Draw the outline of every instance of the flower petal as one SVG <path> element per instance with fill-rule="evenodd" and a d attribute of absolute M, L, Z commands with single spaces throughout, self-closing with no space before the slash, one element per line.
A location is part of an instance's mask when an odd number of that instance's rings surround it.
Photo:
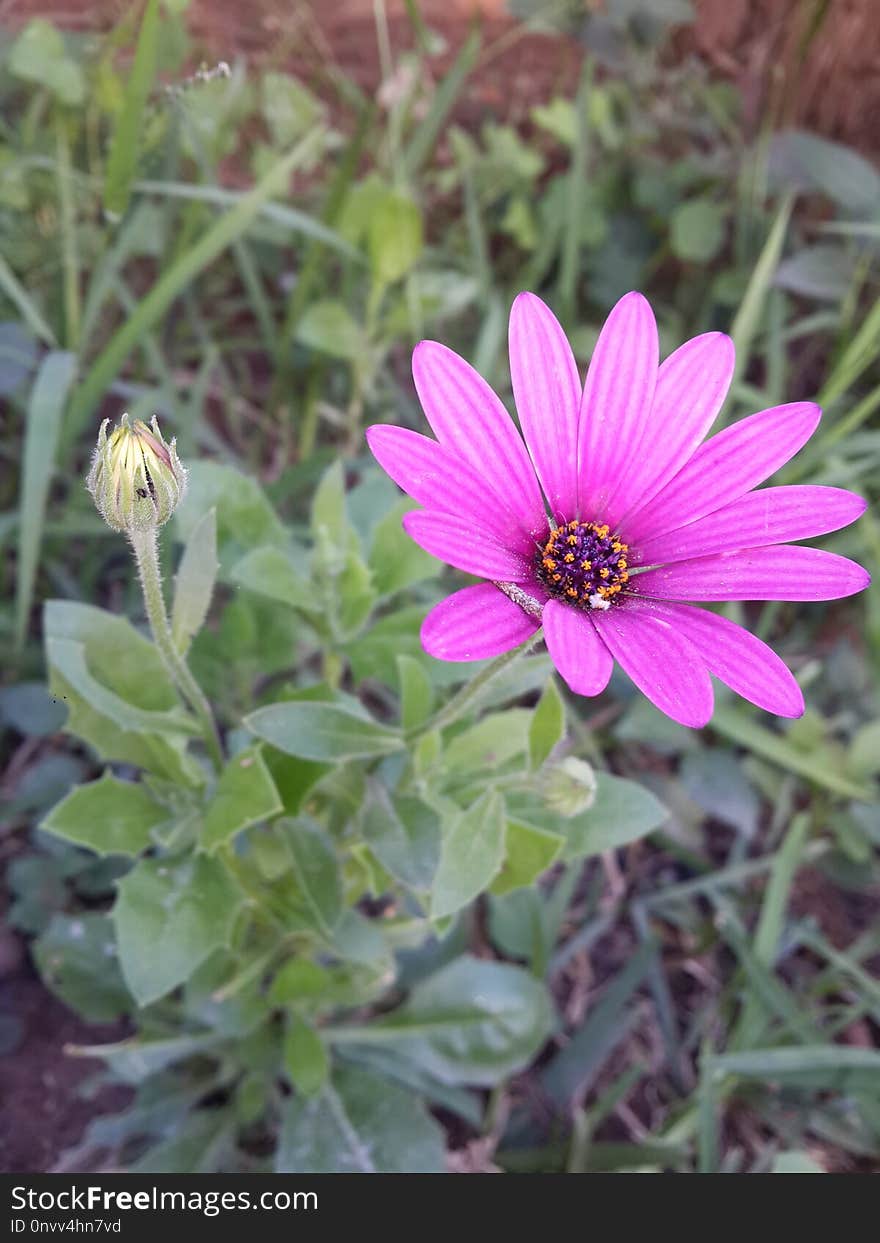
<path fill-rule="evenodd" d="M 681 561 L 644 572 L 632 578 L 631 589 L 638 594 L 657 598 L 699 601 L 746 600 L 777 600 L 800 601 L 837 599 L 857 593 L 869 585 L 871 577 L 861 566 L 845 557 L 818 549 L 796 545 L 775 545 Z"/>
<path fill-rule="evenodd" d="M 437 342 L 423 341 L 414 350 L 412 363 L 415 385 L 429 423 L 441 444 L 454 450 L 485 478 L 488 486 L 501 496 L 507 497 L 529 533 L 539 537 L 547 528 L 546 513 L 534 469 L 524 443 L 503 404 L 485 380 L 461 357 Z"/>
<path fill-rule="evenodd" d="M 568 339 L 550 308 L 533 293 L 519 293 L 512 306 L 509 329 L 510 372 L 519 421 L 541 485 L 554 517 L 560 521 L 571 518 L 577 511 L 577 442 L 581 384 L 577 366 Z"/>
<path fill-rule="evenodd" d="M 442 601 L 429 612 L 421 626 L 421 641 L 426 652 L 439 659 L 450 661 L 469 661 L 497 656 L 519 645 L 538 629 L 539 621 L 525 612 L 491 583 L 482 583 L 459 590 Z"/>
<path fill-rule="evenodd" d="M 603 326 L 590 363 L 580 408 L 578 446 L 579 517 L 593 521 L 607 521 L 613 525 L 618 515 L 616 497 L 631 461 L 636 457 L 650 412 L 657 376 L 659 350 L 656 324 L 649 303 L 640 293 L 631 292 L 618 301 Z"/>
<path fill-rule="evenodd" d="M 700 651 L 711 673 L 744 698 L 761 708 L 782 717 L 800 717 L 804 711 L 804 699 L 799 685 L 783 661 L 770 647 L 747 630 L 726 618 L 688 605 L 654 602 L 652 608 L 657 615 L 667 620 Z"/>
<path fill-rule="evenodd" d="M 713 690 L 706 663 L 695 646 L 646 603 L 630 599 L 603 612 L 595 611 L 591 615 L 598 631 L 614 657 L 638 688 L 663 712 L 674 720 L 689 727 L 700 728 L 711 718 L 714 702 Z"/>
<path fill-rule="evenodd" d="M 483 477 L 453 451 L 418 433 L 391 425 L 374 425 L 367 430 L 366 437 L 373 455 L 389 476 L 406 492 L 427 509 L 463 516 L 489 533 L 503 545 L 515 548 L 527 555 L 534 548 L 531 540 L 505 499 L 488 487 Z"/>
<path fill-rule="evenodd" d="M 518 582 L 526 581 L 531 576 L 531 567 L 525 559 L 514 551 L 504 547 L 479 530 L 468 519 L 449 514 L 417 510 L 404 515 L 402 522 L 405 530 L 417 544 L 432 555 L 462 571 L 492 580 Z"/>
<path fill-rule="evenodd" d="M 822 411 L 812 403 L 790 403 L 754 414 L 725 429 L 701 446 L 678 473 L 646 504 L 630 514 L 626 519 L 624 538 L 631 544 L 662 534 L 716 511 L 763 482 L 791 458 L 807 441 L 817 426 Z"/>
<path fill-rule="evenodd" d="M 572 691 L 585 696 L 594 696 L 606 689 L 613 667 L 613 659 L 587 614 L 552 598 L 544 606 L 542 617 L 546 642 L 553 663 Z"/>
<path fill-rule="evenodd" d="M 615 499 L 615 509 L 624 524 L 626 512 L 646 503 L 677 473 L 702 442 L 723 404 L 732 379 L 735 360 L 733 341 L 723 333 L 711 332 L 696 337 L 686 342 L 666 358 L 659 369 L 651 411 L 637 455 L 630 463 Z"/>
<path fill-rule="evenodd" d="M 771 487 L 751 492 L 710 515 L 670 532 L 647 540 L 630 554 L 631 564 L 656 564 L 673 562 L 724 551 L 745 549 L 814 537 L 850 524 L 864 512 L 868 503 L 856 494 L 840 488 L 809 485 Z"/>

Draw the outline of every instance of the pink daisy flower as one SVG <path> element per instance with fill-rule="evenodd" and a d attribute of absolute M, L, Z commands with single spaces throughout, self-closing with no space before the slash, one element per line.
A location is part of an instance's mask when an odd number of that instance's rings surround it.
<path fill-rule="evenodd" d="M 820 409 L 808 401 L 780 405 L 745 418 L 702 443 L 724 401 L 734 370 L 734 343 L 721 332 L 698 335 L 659 364 L 658 331 L 647 299 L 633 291 L 616 303 L 601 332 L 583 385 L 566 335 L 547 305 L 529 292 L 517 296 L 510 317 L 509 348 L 513 389 L 522 436 L 494 391 L 464 359 L 437 342 L 424 341 L 413 352 L 414 383 L 436 440 L 399 427 L 376 424 L 366 434 L 372 453 L 389 476 L 424 508 L 405 515 L 404 527 L 418 545 L 455 568 L 489 581 L 454 592 L 427 615 L 420 633 L 425 651 L 442 660 L 465 661 L 494 657 L 522 643 L 542 625 L 550 657 L 572 691 L 590 697 L 606 688 L 615 659 L 639 689 L 662 711 L 683 725 L 702 727 L 713 711 L 712 674 L 746 699 L 779 716 L 798 717 L 805 710 L 801 690 L 781 658 L 749 631 L 692 603 L 737 600 L 828 600 L 857 593 L 871 581 L 863 568 L 843 556 L 786 542 L 824 534 L 853 522 L 866 509 L 863 499 L 843 489 L 818 486 L 778 486 L 755 490 L 803 447 L 819 423 Z"/>

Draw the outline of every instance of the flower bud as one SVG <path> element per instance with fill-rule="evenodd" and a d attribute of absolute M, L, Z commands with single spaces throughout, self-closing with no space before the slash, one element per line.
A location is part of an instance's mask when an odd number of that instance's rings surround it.
<path fill-rule="evenodd" d="M 591 806 L 595 800 L 597 787 L 595 772 L 589 763 L 575 757 L 567 757 L 558 764 L 549 769 L 545 777 L 543 791 L 545 802 L 549 809 L 566 818 L 570 818 L 580 814 Z"/>
<path fill-rule="evenodd" d="M 130 424 L 128 415 L 124 414 L 118 426 L 108 435 L 108 419 L 102 423 L 87 482 L 87 486 L 101 515 L 112 529 L 129 534 L 159 527 L 170 518 L 185 491 L 186 473 L 177 456 L 175 439 L 169 445 L 164 441 L 155 416 L 150 427 L 140 420 Z"/>

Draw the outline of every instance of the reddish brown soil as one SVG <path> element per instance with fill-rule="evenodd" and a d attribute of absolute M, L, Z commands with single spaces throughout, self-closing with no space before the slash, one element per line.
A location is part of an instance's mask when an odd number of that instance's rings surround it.
<path fill-rule="evenodd" d="M 827 6 L 817 32 L 813 27 L 823 6 L 814 0 L 696 0 L 696 23 L 677 32 L 672 48 L 681 59 L 695 52 L 740 87 L 746 118 L 754 129 L 763 121 L 802 125 L 852 145 L 874 156 L 880 155 L 880 25 L 877 0 L 835 0 Z M 380 72 L 372 0 L 221 0 L 193 0 L 187 20 L 206 56 L 288 66 L 308 77 L 334 70 L 372 92 L 379 82 Z M 484 37 L 480 62 L 460 99 L 457 119 L 465 124 L 490 110 L 516 121 L 535 103 L 571 86 L 577 75 L 582 50 L 575 40 L 525 32 L 505 13 L 503 0 L 419 0 L 427 24 L 446 38 L 449 53 L 436 64 L 439 73 L 452 61 L 472 22 L 481 25 Z M 0 26 L 18 25 L 32 15 L 43 15 L 71 29 L 107 29 L 129 9 L 129 0 L 0 0 Z M 393 51 L 413 45 L 414 34 L 402 0 L 386 0 Z"/>
<path fill-rule="evenodd" d="M 15 974 L 0 981 L 0 1013 L 18 1017 L 22 1028 L 19 1044 L 0 1057 L 0 1172 L 50 1172 L 64 1152 L 78 1142 L 88 1121 L 97 1114 L 122 1108 L 130 1095 L 125 1088 L 102 1089 L 95 1098 L 81 1096 L 82 1085 L 102 1068 L 99 1062 L 66 1056 L 63 1050 L 67 1044 L 96 1043 L 120 1038 L 119 1026 L 87 1026 L 48 993 L 24 965 Z"/>

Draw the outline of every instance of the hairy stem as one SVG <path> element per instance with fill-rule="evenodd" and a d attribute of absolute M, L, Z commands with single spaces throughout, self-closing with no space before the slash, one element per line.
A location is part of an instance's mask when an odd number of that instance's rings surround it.
<path fill-rule="evenodd" d="M 169 674 L 199 719 L 208 751 L 218 772 L 222 770 L 224 759 L 221 740 L 208 700 L 191 673 L 173 638 L 162 589 L 156 530 L 153 528 L 132 533 L 130 537 L 138 568 L 146 612 L 156 646 Z"/>
<path fill-rule="evenodd" d="M 538 630 L 519 646 L 498 656 L 459 690 L 436 714 L 411 734 L 410 740 L 436 729 L 442 729 L 455 721 L 462 715 L 499 675 L 532 649 L 542 636 L 542 629 Z"/>

